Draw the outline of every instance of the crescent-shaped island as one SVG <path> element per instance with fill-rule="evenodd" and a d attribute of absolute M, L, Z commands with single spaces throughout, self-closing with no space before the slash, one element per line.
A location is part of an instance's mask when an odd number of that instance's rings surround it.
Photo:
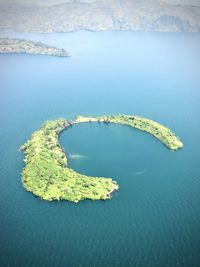
<path fill-rule="evenodd" d="M 34 132 L 31 137 L 21 148 L 25 155 L 24 162 L 25 166 L 22 172 L 22 182 L 25 189 L 31 192 L 36 196 L 44 200 L 50 201 L 55 200 L 68 200 L 76 203 L 84 199 L 97 200 L 103 200 L 110 199 L 112 192 L 119 188 L 118 184 L 110 178 L 96 177 L 87 176 L 76 172 L 68 167 L 68 161 L 64 151 L 59 143 L 59 134 L 64 130 L 78 123 L 90 123 L 94 122 L 103 123 L 115 123 L 129 126 L 151 134 L 163 143 L 169 150 L 176 150 L 183 147 L 183 144 L 179 138 L 168 128 L 152 120 L 138 116 L 128 115 L 120 115 L 116 116 L 87 117 L 79 116 L 72 120 L 67 120 L 62 118 L 54 121 L 46 121 L 39 130 Z"/>

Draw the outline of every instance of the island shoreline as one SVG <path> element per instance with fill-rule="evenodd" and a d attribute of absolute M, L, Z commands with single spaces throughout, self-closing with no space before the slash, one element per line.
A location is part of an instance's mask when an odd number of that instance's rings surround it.
<path fill-rule="evenodd" d="M 0 38 L 0 54 L 22 54 L 39 55 L 43 55 L 61 57 L 70 57 L 70 56 L 67 50 L 61 48 L 53 47 L 55 46 L 50 46 L 40 42 L 37 42 L 24 39 L 10 38 Z"/>
<path fill-rule="evenodd" d="M 112 180 L 112 178 L 96 177 L 87 176 L 76 172 L 68 167 L 68 159 L 67 154 L 61 146 L 59 142 L 59 137 L 62 132 L 70 127 L 79 123 L 89 123 L 96 122 L 109 124 L 110 123 L 122 124 L 148 133 L 152 135 L 162 142 L 169 150 L 176 150 L 182 148 L 183 144 L 177 136 L 168 128 L 160 124 L 149 119 L 144 118 L 137 116 L 129 115 L 108 116 L 92 117 L 77 116 L 74 120 L 59 119 L 54 121 L 48 121 L 43 124 L 41 128 L 33 133 L 31 138 L 21 147 L 21 150 L 25 155 L 24 161 L 25 165 L 22 172 L 22 183 L 25 189 L 31 192 L 35 195 L 44 200 L 50 201 L 55 200 L 67 200 L 76 203 L 84 199 L 97 200 L 105 200 L 111 198 L 113 192 L 119 189 L 117 182 Z"/>

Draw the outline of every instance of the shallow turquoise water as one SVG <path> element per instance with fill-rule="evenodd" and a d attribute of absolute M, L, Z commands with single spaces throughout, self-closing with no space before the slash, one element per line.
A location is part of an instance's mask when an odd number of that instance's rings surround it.
<path fill-rule="evenodd" d="M 142 267 L 151 266 L 176 266 L 187 267 L 200 265 L 199 249 L 200 245 L 200 168 L 199 164 L 200 152 L 200 103 L 200 56 L 199 52 L 200 42 L 200 34 L 164 34 L 108 32 L 102 33 L 79 32 L 70 34 L 36 35 L 9 33 L 10 36 L 24 37 L 66 47 L 73 54 L 70 59 L 55 58 L 46 56 L 16 55 L 0 55 L 1 76 L 0 81 L 0 226 L 1 231 L 0 254 L 1 266 L 67 266 L 71 267 L 136 266 Z M 82 173 L 97 176 L 111 177 L 119 183 L 121 189 L 114 193 L 111 201 L 84 201 L 77 205 L 67 202 L 43 202 L 24 190 L 21 185 L 20 174 L 23 167 L 23 156 L 18 149 L 44 121 L 61 117 L 70 118 L 79 114 L 90 115 L 117 114 L 136 114 L 151 118 L 172 128 L 182 139 L 185 145 L 184 149 L 176 152 L 170 152 L 158 141 L 149 135 L 127 127 L 118 125 L 84 124 L 75 126 L 61 134 L 60 141 L 70 159 L 69 166 Z"/>

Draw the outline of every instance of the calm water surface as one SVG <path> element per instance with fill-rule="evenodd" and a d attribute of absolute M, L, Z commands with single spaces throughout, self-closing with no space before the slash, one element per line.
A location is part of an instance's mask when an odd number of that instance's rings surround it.
<path fill-rule="evenodd" d="M 67 48 L 73 56 L 69 59 L 44 56 L 22 55 L 0 55 L 0 62 L 0 227 L 0 266 L 49 267 L 116 267 L 178 266 L 182 267 L 200 266 L 200 143 L 199 139 L 200 133 L 200 34 L 162 34 L 113 32 L 95 33 L 83 32 L 68 34 L 58 34 L 44 35 L 11 33 L 0 34 L 40 41 Z M 121 189 L 114 193 L 111 201 L 83 201 L 78 204 L 66 202 L 43 202 L 24 190 L 21 185 L 21 171 L 23 167 L 23 156 L 18 149 L 44 121 L 61 117 L 71 118 L 79 114 L 88 115 L 119 114 L 136 114 L 151 118 L 168 126 L 180 136 L 185 145 L 184 149 L 176 152 L 170 152 L 158 141 L 149 135 L 127 127 L 118 125 L 88 124 L 77 125 L 63 132 L 60 137 L 60 142 L 70 159 L 69 164 L 75 170 L 88 175 L 111 177 L 119 183 Z"/>

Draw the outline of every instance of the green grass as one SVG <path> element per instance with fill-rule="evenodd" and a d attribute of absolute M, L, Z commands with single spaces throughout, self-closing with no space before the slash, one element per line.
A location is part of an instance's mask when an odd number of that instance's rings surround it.
<path fill-rule="evenodd" d="M 98 200 L 103 199 L 103 200 L 111 198 L 111 194 L 113 191 L 118 189 L 118 184 L 110 178 L 96 177 L 92 177 L 80 174 L 67 167 L 67 159 L 65 154 L 59 143 L 58 139 L 60 132 L 76 123 L 93 121 L 97 121 L 107 123 L 115 123 L 127 125 L 141 130 L 150 133 L 165 144 L 170 149 L 175 150 L 183 146 L 179 138 L 172 133 L 171 130 L 151 120 L 135 116 L 118 115 L 120 116 L 106 116 L 93 118 L 91 117 L 78 117 L 73 121 L 68 121 L 64 119 L 60 119 L 53 121 L 47 121 L 39 130 L 34 132 L 29 140 L 21 148 L 25 155 L 24 161 L 25 166 L 22 172 L 22 182 L 25 189 L 44 200 L 68 200 L 76 203 L 85 199 Z"/>

